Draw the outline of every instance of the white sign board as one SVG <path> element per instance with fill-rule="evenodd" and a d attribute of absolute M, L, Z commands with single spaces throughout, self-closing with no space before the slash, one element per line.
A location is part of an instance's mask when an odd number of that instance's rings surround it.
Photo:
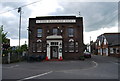
<path fill-rule="evenodd" d="M 66 19 L 62 20 L 36 20 L 36 23 L 76 23 L 76 20 L 74 19 Z"/>

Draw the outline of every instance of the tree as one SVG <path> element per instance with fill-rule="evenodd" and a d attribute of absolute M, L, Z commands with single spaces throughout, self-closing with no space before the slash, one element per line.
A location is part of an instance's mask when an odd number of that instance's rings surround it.
<path fill-rule="evenodd" d="M 1 44 L 2 43 L 8 43 L 9 41 L 7 37 L 7 31 L 5 34 L 3 31 L 3 24 L 0 28 L 0 33 L 1 35 L 0 40 L 2 40 Z"/>
<path fill-rule="evenodd" d="M 10 46 L 10 39 L 7 38 L 7 31 L 5 34 L 3 31 L 3 24 L 0 28 L 0 46 L 2 49 L 0 50 L 3 50 L 3 54 L 7 54 L 8 53 L 8 49 Z"/>
<path fill-rule="evenodd" d="M 21 50 L 23 51 L 27 51 L 27 44 L 25 44 L 21 46 Z"/>

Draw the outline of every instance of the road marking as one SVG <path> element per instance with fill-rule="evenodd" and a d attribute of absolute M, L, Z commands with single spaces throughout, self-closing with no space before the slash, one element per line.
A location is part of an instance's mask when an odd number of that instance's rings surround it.
<path fill-rule="evenodd" d="M 118 64 L 120 63 L 115 62 L 111 62 L 111 63 L 119 65 Z"/>
<path fill-rule="evenodd" d="M 81 69 L 82 70 L 87 70 L 95 68 L 98 66 L 98 63 L 94 61 L 91 61 L 96 65 L 94 66 L 89 68 Z"/>
<path fill-rule="evenodd" d="M 18 65 L 13 65 L 15 66 L 5 67 L 1 67 L 4 68 L 12 68 L 20 66 Z"/>
<path fill-rule="evenodd" d="M 98 63 L 94 61 L 92 61 L 95 65 L 95 66 L 88 68 L 83 69 L 85 68 L 82 69 L 76 69 L 64 70 L 60 70 L 55 72 L 62 72 L 60 71 L 64 72 L 69 71 L 74 71 L 83 70 L 87 70 L 95 68 L 98 66 Z"/>
<path fill-rule="evenodd" d="M 22 81 L 26 80 L 31 79 L 42 76 L 52 73 L 54 71 L 50 71 L 48 72 L 37 75 L 29 77 L 19 80 L 16 81 Z"/>
<path fill-rule="evenodd" d="M 98 65 L 98 63 L 94 61 L 91 62 L 95 63 L 95 66 L 92 68 L 96 68 Z"/>
<path fill-rule="evenodd" d="M 10 66 L 10 68 L 18 67 L 20 65 L 13 65 L 15 66 Z"/>

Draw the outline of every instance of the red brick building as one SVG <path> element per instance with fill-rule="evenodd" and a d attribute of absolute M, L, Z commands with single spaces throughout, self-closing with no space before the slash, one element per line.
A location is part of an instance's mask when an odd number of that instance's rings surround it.
<path fill-rule="evenodd" d="M 47 16 L 43 17 L 29 18 L 29 51 L 29 55 L 43 55 L 49 59 L 61 59 L 59 58 L 66 59 L 79 59 L 79 57 L 83 55 L 83 46 L 84 48 L 83 39 L 83 19 L 82 17 L 70 16 Z"/>
<path fill-rule="evenodd" d="M 95 43 L 96 43 L 96 48 L 98 52 L 99 55 L 108 56 L 113 56 L 120 57 L 120 40 L 119 42 L 120 37 L 120 33 L 105 33 L 97 37 L 97 39 Z"/>

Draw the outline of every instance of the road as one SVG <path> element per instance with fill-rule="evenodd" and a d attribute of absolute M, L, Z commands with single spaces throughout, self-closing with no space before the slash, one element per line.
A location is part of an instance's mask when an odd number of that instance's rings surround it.
<path fill-rule="evenodd" d="M 92 58 L 87 59 L 84 61 L 77 60 L 63 61 L 52 61 L 34 62 L 30 63 L 26 62 L 15 63 L 9 64 L 3 64 L 2 67 L 2 78 L 5 79 L 18 79 L 16 80 L 21 81 L 35 79 L 118 79 L 118 59 L 114 57 L 96 56 L 92 56 Z"/>

